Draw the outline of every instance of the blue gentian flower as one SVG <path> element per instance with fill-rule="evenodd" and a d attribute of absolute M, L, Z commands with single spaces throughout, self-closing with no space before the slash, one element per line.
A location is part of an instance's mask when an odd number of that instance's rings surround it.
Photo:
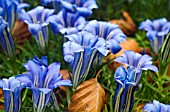
<path fill-rule="evenodd" d="M 20 20 L 24 21 L 27 25 L 28 23 L 28 29 L 30 32 L 35 38 L 38 44 L 44 52 L 46 46 L 48 46 L 48 24 L 49 26 L 48 18 L 53 15 L 54 11 L 53 9 L 47 9 L 41 6 L 37 6 L 37 7 L 27 12 L 23 9 L 26 6 L 24 5 L 20 6 L 18 10 L 19 14 L 19 16 Z"/>
<path fill-rule="evenodd" d="M 8 23 L 4 21 L 2 17 L 0 17 L 0 43 L 4 51 L 9 57 L 13 58 L 14 56 L 14 51 L 15 53 L 14 47 L 14 43 L 13 39 L 9 30 L 9 24 Z"/>
<path fill-rule="evenodd" d="M 49 5 L 53 8 L 54 8 L 56 13 L 58 13 L 62 8 L 61 0 L 41 0 L 41 1 L 44 7 L 45 6 Z"/>
<path fill-rule="evenodd" d="M 8 22 L 9 24 L 9 28 L 12 30 L 13 27 L 15 22 L 17 19 L 17 8 L 20 3 L 22 3 L 22 1 L 18 0 L 0 0 L 0 16 L 2 16 L 4 20 Z"/>
<path fill-rule="evenodd" d="M 53 89 L 58 87 L 61 86 L 71 86 L 72 84 L 70 80 L 63 80 L 61 76 L 61 74 L 59 74 L 60 68 L 60 63 L 55 62 L 51 64 L 48 67 L 48 64 L 47 57 L 43 57 L 40 59 L 36 56 L 35 55 L 34 59 L 29 60 L 24 66 L 27 70 L 26 74 L 21 74 L 15 77 L 18 79 L 18 80 L 27 85 L 28 88 L 32 89 L 32 96 L 34 104 L 35 109 L 36 107 L 37 112 L 43 112 L 45 108 L 45 107 L 49 101 L 50 97 L 50 93 L 53 93 Z"/>
<path fill-rule="evenodd" d="M 64 8 L 68 11 L 74 13 L 78 12 L 78 14 L 80 14 L 82 16 L 87 17 L 91 15 L 92 13 L 92 9 L 94 9 L 98 8 L 97 3 L 96 5 L 96 0 L 61 0 L 61 2 L 63 6 L 63 8 Z"/>
<path fill-rule="evenodd" d="M 106 42 L 103 38 L 98 38 L 98 37 L 88 32 L 84 31 L 83 31 L 76 34 L 67 35 L 64 37 L 68 38 L 69 41 L 64 43 L 63 46 L 63 48 L 64 58 L 66 62 L 69 62 L 72 69 L 72 74 L 73 88 L 76 89 L 76 88 L 80 83 L 81 82 L 85 80 L 89 72 L 89 70 L 94 60 L 96 54 L 101 54 L 102 56 L 106 56 L 108 52 L 107 53 Z"/>
<path fill-rule="evenodd" d="M 116 90 L 114 98 L 115 110 L 115 112 L 130 112 L 132 110 L 134 99 L 134 93 L 136 89 L 139 85 L 137 81 L 136 80 L 138 76 L 136 73 L 136 72 L 135 68 L 131 67 L 131 68 L 126 69 L 122 66 L 120 66 L 120 68 L 119 66 L 115 72 L 115 74 L 114 78 L 117 83 Z"/>
<path fill-rule="evenodd" d="M 62 34 L 70 34 L 77 33 L 85 26 L 86 22 L 85 18 L 81 16 L 80 16 L 77 14 L 70 13 L 63 9 L 64 10 L 62 10 L 56 15 L 50 17 L 49 20 L 51 24 L 51 28 L 56 35 L 59 31 Z"/>
<path fill-rule="evenodd" d="M 137 82 L 139 81 L 141 74 L 143 70 L 151 70 L 157 72 L 158 70 L 156 66 L 152 65 L 153 61 L 152 63 L 152 58 L 148 55 L 147 54 L 143 55 L 142 55 L 138 53 L 136 53 L 130 50 L 126 50 L 128 51 L 125 51 L 123 55 L 116 58 L 114 61 L 119 63 L 124 64 L 128 67 L 133 67 L 137 70 L 135 71 L 138 72 L 139 77 L 137 78 Z"/>
<path fill-rule="evenodd" d="M 66 12 L 77 13 L 82 16 L 87 17 L 91 15 L 92 13 L 92 9 L 94 9 L 98 8 L 97 3 L 96 5 L 96 0 L 41 0 L 44 6 L 45 5 L 50 4 L 52 5 L 55 10 L 56 8 L 57 13 L 61 8 L 64 8 L 68 11 Z"/>
<path fill-rule="evenodd" d="M 154 100 L 153 103 L 148 103 L 143 107 L 143 111 L 148 112 L 170 112 L 170 105 L 166 105 L 162 103 L 161 103 L 158 101 Z"/>
<path fill-rule="evenodd" d="M 164 41 L 166 36 L 168 33 L 170 29 L 170 22 L 169 22 L 164 18 L 160 18 L 162 19 L 157 19 L 153 21 L 152 21 L 148 19 L 140 24 L 139 29 L 141 30 L 145 30 L 147 32 L 146 35 L 149 40 L 151 44 L 151 46 L 154 52 L 157 53 L 158 53 L 158 52 Z"/>
<path fill-rule="evenodd" d="M 113 54 L 115 54 L 121 50 L 120 42 L 122 42 L 126 40 L 126 36 L 125 35 L 118 26 L 119 25 L 117 25 L 107 22 L 100 21 L 94 20 L 91 21 L 90 20 L 83 30 L 87 31 L 93 34 L 99 36 L 97 37 L 102 38 L 106 40 L 107 41 L 107 45 L 108 49 L 110 49 Z"/>
<path fill-rule="evenodd" d="M 23 83 L 22 85 L 17 79 L 14 78 L 16 77 L 10 77 L 9 79 L 3 78 L 5 79 L 0 80 L 0 88 L 2 88 L 4 95 L 5 100 L 4 98 L 5 107 L 5 112 L 19 112 L 21 107 L 21 90 L 25 87 Z"/>

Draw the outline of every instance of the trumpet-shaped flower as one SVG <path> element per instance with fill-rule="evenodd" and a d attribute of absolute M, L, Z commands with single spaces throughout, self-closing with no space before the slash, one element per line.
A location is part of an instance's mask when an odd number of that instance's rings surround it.
<path fill-rule="evenodd" d="M 65 9 L 61 10 L 57 15 L 51 16 L 49 19 L 50 24 L 51 22 L 51 28 L 56 35 L 59 31 L 62 34 L 70 34 L 77 33 L 85 26 L 86 22 L 85 18 L 81 16 L 80 16 L 77 14 L 75 14 L 67 12 L 66 11 Z"/>
<path fill-rule="evenodd" d="M 13 39 L 9 30 L 9 24 L 8 23 L 4 21 L 2 17 L 0 17 L 0 43 L 4 51 L 9 57 L 13 58 L 14 56 L 14 51 L 15 53 L 14 48 L 14 44 Z"/>
<path fill-rule="evenodd" d="M 20 5 L 19 10 L 18 8 L 19 14 L 19 16 L 20 20 L 24 21 L 27 25 L 28 23 L 28 29 L 30 33 L 34 36 L 38 44 L 44 52 L 46 46 L 48 46 L 48 24 L 49 26 L 48 18 L 53 15 L 54 11 L 53 9 L 45 9 L 45 8 L 41 6 L 37 6 L 37 7 L 27 12 L 23 9 L 26 6 L 24 5 Z"/>
<path fill-rule="evenodd" d="M 92 34 L 88 32 L 84 31 L 83 31 L 76 34 L 66 35 L 65 37 L 69 39 L 69 41 L 64 43 L 63 46 L 63 48 L 64 58 L 66 62 L 69 62 L 72 69 L 72 74 L 73 88 L 76 89 L 76 88 L 81 81 L 85 80 L 88 74 L 90 68 L 94 60 L 96 54 L 101 54 L 102 56 L 106 56 L 108 52 L 107 53 L 106 43 L 104 39 L 103 38 L 99 38 Z"/>
<path fill-rule="evenodd" d="M 118 67 L 115 73 L 115 74 L 114 78 L 117 83 L 116 91 L 115 94 L 114 98 L 115 108 L 115 112 L 119 112 L 121 111 L 126 112 L 130 112 L 132 110 L 134 98 L 134 93 L 139 84 L 138 83 L 136 80 L 138 78 L 138 74 L 137 76 L 135 68 L 131 67 L 132 68 L 125 69 L 125 68 L 121 66 L 119 67 Z"/>
<path fill-rule="evenodd" d="M 150 112 L 170 112 L 170 105 L 166 105 L 162 103 L 161 103 L 158 101 L 154 100 L 153 103 L 149 103 L 147 104 L 143 107 L 143 111 Z"/>
<path fill-rule="evenodd" d="M 106 40 L 107 44 L 107 48 L 110 49 L 113 54 L 115 54 L 121 50 L 120 42 L 121 42 L 125 41 L 126 37 L 119 27 L 117 25 L 107 22 L 105 22 L 93 20 L 91 21 L 89 21 L 83 30 L 87 31 L 99 37 L 100 38 L 102 38 Z"/>
<path fill-rule="evenodd" d="M 140 24 L 139 29 L 141 30 L 145 30 L 147 32 L 146 35 L 149 40 L 151 44 L 151 46 L 154 52 L 157 53 L 158 53 L 158 52 L 164 41 L 166 36 L 168 33 L 170 29 L 170 22 L 169 22 L 164 18 L 160 18 L 162 19 L 157 19 L 153 21 L 152 21 L 148 19 Z"/>
<path fill-rule="evenodd" d="M 134 67 L 138 73 L 139 77 L 137 78 L 137 82 L 139 81 L 141 74 L 143 70 L 151 70 L 157 72 L 158 70 L 156 66 L 152 65 L 153 61 L 152 63 L 152 58 L 148 55 L 147 54 L 143 55 L 142 55 L 138 53 L 136 53 L 130 50 L 126 51 L 125 51 L 123 55 L 118 57 L 113 61 L 124 64 L 128 67 Z"/>
<path fill-rule="evenodd" d="M 50 5 L 54 10 L 55 8 L 55 12 L 58 13 L 62 8 L 61 0 L 41 0 L 41 1 L 44 7 L 45 6 Z"/>
<path fill-rule="evenodd" d="M 26 74 L 21 74 L 16 77 L 18 80 L 25 84 L 31 89 L 32 89 L 32 94 L 35 108 L 37 109 L 37 112 L 42 112 L 49 101 L 51 91 L 52 93 L 53 91 L 53 89 L 58 87 L 61 86 L 70 86 L 72 85 L 70 80 L 63 80 L 61 76 L 61 74 L 59 74 L 60 68 L 60 63 L 55 62 L 51 64 L 48 67 L 48 64 L 47 57 L 42 57 L 40 60 L 39 58 L 35 56 L 34 59 L 29 60 L 24 66 L 27 70 Z"/>
<path fill-rule="evenodd" d="M 56 12 L 57 12 L 62 8 L 64 8 L 68 11 L 66 12 L 77 13 L 82 16 L 86 17 L 91 15 L 92 13 L 92 9 L 94 9 L 98 8 L 98 7 L 95 0 L 41 0 L 44 6 L 45 5 L 50 4 L 52 5 L 55 10 L 56 8 Z"/>
<path fill-rule="evenodd" d="M 2 16 L 4 20 L 8 22 L 10 26 L 9 26 L 12 31 L 12 29 L 13 27 L 15 22 L 17 19 L 17 9 L 19 4 L 23 2 L 20 0 L 0 0 L 0 16 Z"/>
<path fill-rule="evenodd" d="M 0 88 L 2 88 L 4 95 L 5 101 L 4 99 L 5 107 L 5 112 L 19 112 L 21 107 L 21 90 L 25 87 L 23 83 L 22 85 L 21 82 L 20 82 L 16 79 L 14 78 L 16 77 L 10 77 L 9 79 L 3 78 L 5 79 L 0 80 Z"/>

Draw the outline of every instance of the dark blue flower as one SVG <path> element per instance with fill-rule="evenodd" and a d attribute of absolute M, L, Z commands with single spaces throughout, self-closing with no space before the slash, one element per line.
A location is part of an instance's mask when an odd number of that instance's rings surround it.
<path fill-rule="evenodd" d="M 70 80 L 63 80 L 61 76 L 61 74 L 59 74 L 60 68 L 60 63 L 55 62 L 51 64 L 48 67 L 48 64 L 47 57 L 42 57 L 40 60 L 39 58 L 35 56 L 34 59 L 29 60 L 24 66 L 27 70 L 26 74 L 21 74 L 16 77 L 18 80 L 25 84 L 31 89 L 32 89 L 32 93 L 34 105 L 38 112 L 42 112 L 49 101 L 51 91 L 52 93 L 53 91 L 53 89 L 58 87 L 61 86 L 70 86 L 72 85 Z"/>
<path fill-rule="evenodd" d="M 56 35 L 59 32 L 63 34 L 70 34 L 77 33 L 85 26 L 86 22 L 85 18 L 81 16 L 80 16 L 77 14 L 70 13 L 63 9 L 64 10 L 61 10 L 57 15 L 51 16 L 49 19 L 50 24 L 51 22 L 51 28 Z"/>
<path fill-rule="evenodd" d="M 115 112 L 119 112 L 121 111 L 126 112 L 130 112 L 132 110 L 134 99 L 134 93 L 136 89 L 139 85 L 137 81 L 136 80 L 138 76 L 136 73 L 136 72 L 135 68 L 131 67 L 132 68 L 125 69 L 125 68 L 121 66 L 119 67 L 118 67 L 115 73 L 114 78 L 117 83 L 116 90 L 114 98 L 115 110 Z"/>
<path fill-rule="evenodd" d="M 101 54 L 102 56 L 106 56 L 108 52 L 107 53 L 106 42 L 103 38 L 98 38 L 98 37 L 88 32 L 84 31 L 83 31 L 76 34 L 66 35 L 65 37 L 69 39 L 69 41 L 64 43 L 63 46 L 63 48 L 64 58 L 66 62 L 69 62 L 72 69 L 72 76 L 73 84 L 73 88 L 76 89 L 76 88 L 81 81 L 85 80 L 89 72 L 89 70 L 94 60 L 96 54 Z"/>
<path fill-rule="evenodd" d="M 106 40 L 107 41 L 107 45 L 108 49 L 110 49 L 113 54 L 115 54 L 121 50 L 120 42 L 122 42 L 126 40 L 126 37 L 119 27 L 117 25 L 107 22 L 100 21 L 94 20 L 91 21 L 90 20 L 83 30 L 87 31 L 99 37 L 100 38 L 102 38 Z"/>
<path fill-rule="evenodd" d="M 158 70 L 156 66 L 152 65 L 153 61 L 152 63 L 152 58 L 148 55 L 147 54 L 143 55 L 142 55 L 138 53 L 136 53 L 130 50 L 126 51 L 125 51 L 123 55 L 118 57 L 113 61 L 115 61 L 119 63 L 125 64 L 127 67 L 133 67 L 137 70 L 135 71 L 138 72 L 139 77 L 137 78 L 137 82 L 139 81 L 141 74 L 143 70 L 149 70 L 147 69 L 157 72 Z"/>
<path fill-rule="evenodd" d="M 2 16 L 4 20 L 8 22 L 9 24 L 10 29 L 12 30 L 13 27 L 15 22 L 17 19 L 17 9 L 18 5 L 23 1 L 17 0 L 0 0 L 0 16 Z"/>
<path fill-rule="evenodd" d="M 153 21 L 152 21 L 148 19 L 140 24 L 139 29 L 141 30 L 145 30 L 147 32 L 146 35 L 149 40 L 151 44 L 151 46 L 155 53 L 159 53 L 158 52 L 164 41 L 166 36 L 168 33 L 170 29 L 170 22 L 169 22 L 164 18 L 160 18 L 162 19 L 157 19 Z"/>
<path fill-rule="evenodd" d="M 17 79 L 14 78 L 16 77 L 10 77 L 9 79 L 5 79 L 5 78 L 1 80 L 0 81 L 0 88 L 2 88 L 4 95 L 5 101 L 4 99 L 5 105 L 5 112 L 19 112 L 21 107 L 21 90 L 25 87 L 23 83 L 22 85 Z"/>
<path fill-rule="evenodd" d="M 14 56 L 14 51 L 15 53 L 14 47 L 14 43 L 13 39 L 9 30 L 9 24 L 8 23 L 4 21 L 2 17 L 0 17 L 0 43 L 4 51 L 9 57 L 13 58 Z"/>
<path fill-rule="evenodd" d="M 48 27 L 49 23 L 48 18 L 53 15 L 54 11 L 53 9 L 45 9 L 45 8 L 41 6 L 37 6 L 37 7 L 27 12 L 26 13 L 24 9 L 22 9 L 26 6 L 24 5 L 20 5 L 19 9 L 18 7 L 19 16 L 20 20 L 24 21 L 27 25 L 28 23 L 28 29 L 30 32 L 35 38 L 37 42 L 43 51 L 44 51 L 46 46 L 48 46 Z"/>
<path fill-rule="evenodd" d="M 94 9 L 98 8 L 97 3 L 96 5 L 96 0 L 41 0 L 43 4 L 44 5 L 45 5 L 49 4 L 53 6 L 53 7 L 56 11 L 57 12 L 63 8 L 64 8 L 68 11 L 66 12 L 77 13 L 82 16 L 86 17 L 91 15 L 92 13 L 92 9 Z"/>
<path fill-rule="evenodd" d="M 149 103 L 147 104 L 143 107 L 143 111 L 150 112 L 170 112 L 170 105 L 166 105 L 162 103 L 161 103 L 158 101 L 154 100 L 153 103 Z"/>

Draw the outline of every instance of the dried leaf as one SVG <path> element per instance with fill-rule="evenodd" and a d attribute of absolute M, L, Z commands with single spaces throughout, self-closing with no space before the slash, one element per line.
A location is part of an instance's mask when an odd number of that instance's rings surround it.
<path fill-rule="evenodd" d="M 101 112 L 104 106 L 105 98 L 105 92 L 103 88 L 101 86 L 97 81 L 97 78 L 92 78 L 94 79 L 91 79 L 87 81 L 86 81 L 79 85 L 73 96 L 71 98 L 71 102 L 69 106 L 69 111 L 72 112 Z"/>
<path fill-rule="evenodd" d="M 115 19 L 110 21 L 112 23 L 119 25 L 119 26 L 126 35 L 131 35 L 135 33 L 136 31 L 137 33 L 137 28 L 135 24 L 132 19 L 126 11 L 123 11 L 122 13 L 125 19 L 118 19 L 120 20 Z"/>
<path fill-rule="evenodd" d="M 14 27 L 12 31 L 12 35 L 16 41 L 17 41 L 19 45 L 22 45 L 26 38 L 27 40 L 30 36 L 31 38 L 31 34 L 28 30 L 28 25 L 25 23 L 19 20 L 17 20 L 14 25 Z"/>

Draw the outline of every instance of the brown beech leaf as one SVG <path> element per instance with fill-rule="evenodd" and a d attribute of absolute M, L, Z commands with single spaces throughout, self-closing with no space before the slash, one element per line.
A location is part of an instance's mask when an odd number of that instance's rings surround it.
<path fill-rule="evenodd" d="M 25 40 L 25 39 L 29 39 L 30 36 L 31 38 L 31 34 L 28 30 L 28 25 L 25 23 L 19 20 L 17 20 L 14 25 L 12 32 L 12 34 L 13 38 L 17 41 L 19 45 L 22 45 Z"/>
<path fill-rule="evenodd" d="M 126 35 L 131 35 L 135 33 L 136 31 L 137 33 L 137 28 L 135 24 L 129 14 L 125 11 L 122 12 L 122 13 L 124 17 L 124 19 L 116 19 L 109 21 L 112 23 L 119 25 L 119 26 Z"/>
<path fill-rule="evenodd" d="M 97 81 L 97 78 L 93 78 L 91 79 L 86 81 L 79 85 L 74 94 L 71 98 L 71 103 L 69 105 L 69 111 L 72 112 L 101 112 L 104 106 L 105 100 L 105 92 L 103 88 L 101 86 Z"/>

